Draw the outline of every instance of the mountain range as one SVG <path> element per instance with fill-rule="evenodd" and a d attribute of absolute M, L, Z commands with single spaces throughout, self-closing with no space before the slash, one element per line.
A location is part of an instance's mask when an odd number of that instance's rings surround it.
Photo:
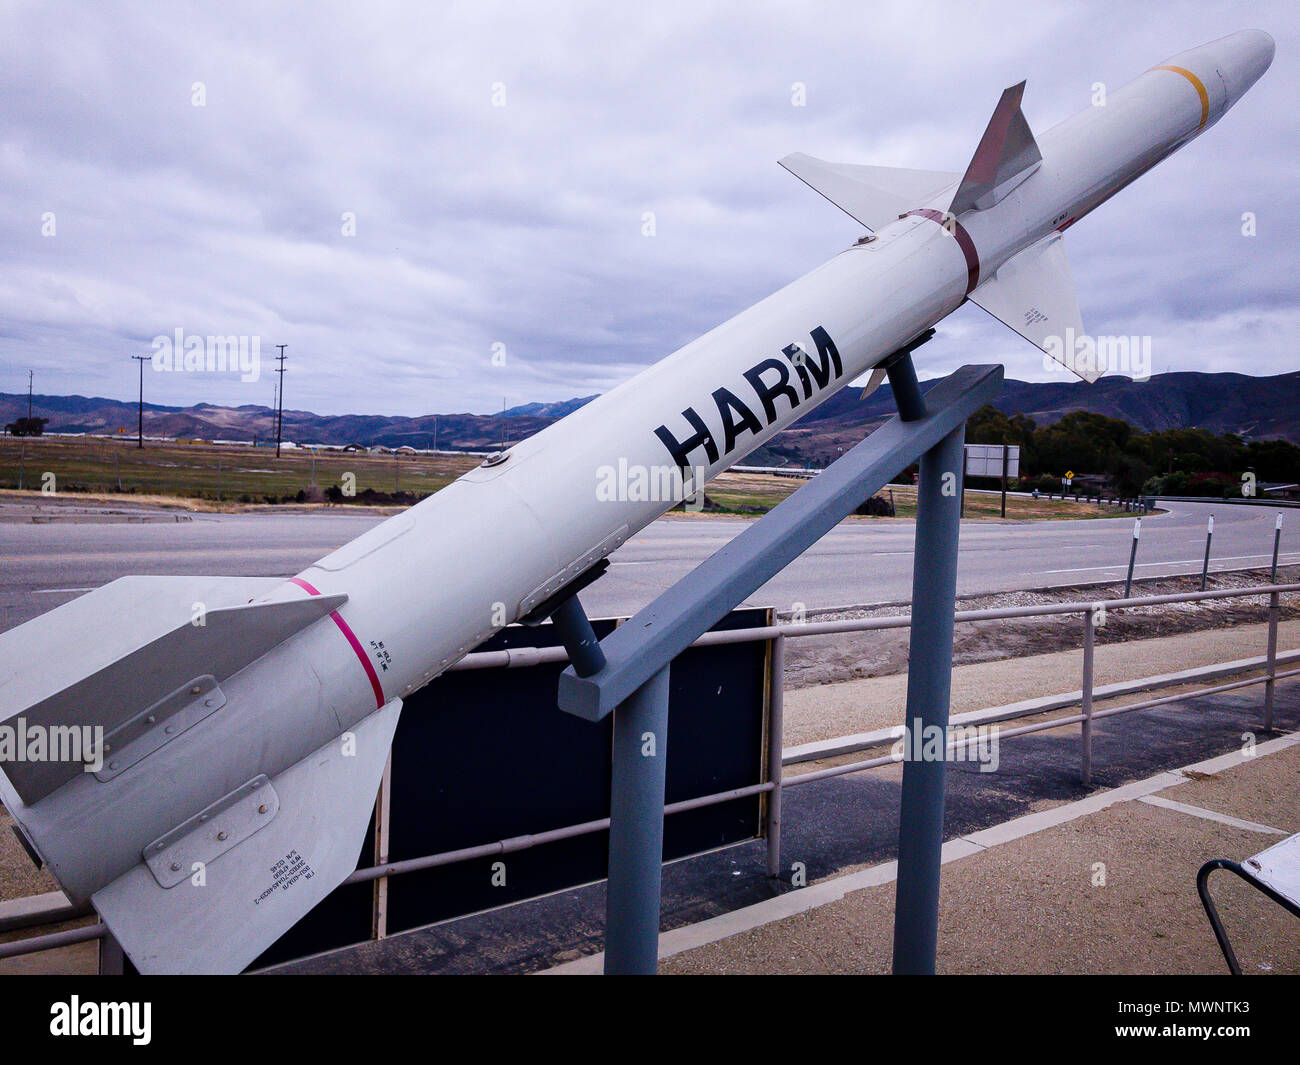
<path fill-rule="evenodd" d="M 1089 411 L 1120 419 L 1141 431 L 1198 427 L 1217 434 L 1233 433 L 1248 439 L 1284 439 L 1300 444 L 1300 372 L 1260 378 L 1232 373 L 1171 372 L 1140 381 L 1118 376 L 1104 377 L 1093 386 L 1080 381 L 1041 382 L 1007 381 L 994 406 L 1008 415 L 1025 414 L 1044 426 L 1073 411 Z M 457 413 L 416 416 L 323 415 L 297 410 L 283 411 L 283 439 L 301 444 L 410 446 L 425 450 L 435 445 L 444 450 L 488 451 L 527 437 L 597 397 L 589 396 L 551 403 L 529 403 L 492 415 Z M 862 400 L 859 388 L 846 388 L 754 453 L 746 462 L 757 465 L 825 463 L 894 413 L 892 394 L 887 384 Z M 154 437 L 265 442 L 275 437 L 275 411 L 263 406 L 222 407 L 208 404 L 174 407 L 144 404 L 144 433 Z M 47 432 L 102 434 L 133 433 L 137 424 L 136 403 L 103 398 L 34 395 L 33 414 L 48 419 Z M 0 426 L 27 414 L 28 395 L 0 393 Z"/>

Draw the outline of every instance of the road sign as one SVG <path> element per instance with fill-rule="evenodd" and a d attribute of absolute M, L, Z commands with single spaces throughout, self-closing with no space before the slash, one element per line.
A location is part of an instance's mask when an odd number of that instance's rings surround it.
<path fill-rule="evenodd" d="M 965 446 L 966 477 L 986 477 L 1001 478 L 1005 472 L 1006 476 L 1014 478 L 1019 476 L 1019 466 L 1020 448 L 1016 446 L 969 444 Z M 1007 463 L 1005 471 L 1003 467 L 1004 451 L 1008 452 L 1006 457 Z"/>
<path fill-rule="evenodd" d="M 1064 476 L 1065 481 L 1071 481 L 1074 476 L 1073 471 L 1067 471 Z"/>

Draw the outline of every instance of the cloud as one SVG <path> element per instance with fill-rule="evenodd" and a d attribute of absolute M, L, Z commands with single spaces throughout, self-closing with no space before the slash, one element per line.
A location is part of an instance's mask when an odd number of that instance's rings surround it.
<path fill-rule="evenodd" d="M 288 404 L 331 414 L 474 410 L 602 392 L 814 267 L 857 237 L 860 229 L 774 164 L 791 150 L 852 162 L 962 170 L 1004 85 L 1028 77 L 1025 112 L 1040 131 L 1086 105 L 1097 80 L 1115 88 L 1170 54 L 1253 24 L 1278 38 L 1278 61 L 1257 87 L 1215 128 L 1068 232 L 1085 323 L 1096 332 L 1152 335 L 1156 369 L 1236 369 L 1263 375 L 1295 368 L 1297 206 L 1294 177 L 1295 17 L 1287 4 L 897 4 L 652 5 L 633 15 L 610 5 L 315 5 L 269 10 L 260 4 L 9 6 L 0 26 L 0 84 L 7 106 L 0 153 L 0 390 L 24 390 L 29 366 L 41 392 L 134 396 L 134 355 L 172 332 L 260 336 L 266 365 L 261 380 L 176 374 L 147 379 L 146 396 L 158 402 L 271 403 L 273 344 L 288 343 Z M 1036 351 L 970 305 L 948 318 L 919 361 L 926 377 L 968 362 L 1005 361 L 1010 377 L 1047 378 Z M 1240 235 L 1244 211 L 1257 213 L 1258 236 Z M 791 106 L 795 83 L 806 91 L 807 107 Z M 642 236 L 646 211 L 654 213 L 654 237 Z M 57 233 L 41 235 L 50 212 Z"/>

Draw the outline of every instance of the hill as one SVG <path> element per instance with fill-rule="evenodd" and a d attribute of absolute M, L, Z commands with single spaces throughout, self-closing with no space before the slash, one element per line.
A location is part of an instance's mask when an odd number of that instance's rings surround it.
<path fill-rule="evenodd" d="M 1106 376 L 1093 386 L 1080 381 L 1032 382 L 1008 380 L 994 407 L 1008 415 L 1026 415 L 1044 427 L 1072 412 L 1085 411 L 1120 419 L 1143 433 L 1176 428 L 1202 428 L 1216 434 L 1233 433 L 1247 440 L 1282 439 L 1300 444 L 1300 371 L 1266 378 L 1230 373 L 1174 372 L 1139 381 Z M 297 443 L 432 448 L 436 432 L 438 448 L 453 450 L 489 450 L 529 436 L 595 398 L 588 396 L 560 402 L 523 404 L 493 416 L 458 413 L 406 417 L 375 415 L 319 415 L 309 411 L 287 410 L 283 412 L 283 438 Z M 859 388 L 845 389 L 760 449 L 747 461 L 761 465 L 826 463 L 893 413 L 892 392 L 887 384 L 862 401 Z M 186 439 L 265 441 L 275 436 L 275 411 L 263 406 L 222 407 L 204 403 L 182 408 L 145 403 L 145 434 Z M 134 402 L 91 397 L 37 395 L 33 402 L 34 414 L 49 419 L 46 431 L 76 433 L 134 433 L 138 411 Z M 0 393 L 0 426 L 26 414 L 27 395 Z"/>

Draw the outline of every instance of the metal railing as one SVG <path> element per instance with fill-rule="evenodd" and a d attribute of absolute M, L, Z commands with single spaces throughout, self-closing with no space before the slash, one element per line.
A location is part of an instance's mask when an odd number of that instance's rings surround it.
<path fill-rule="evenodd" d="M 955 623 L 1080 614 L 1083 627 L 1083 663 L 1079 713 L 997 731 L 998 741 L 1076 724 L 1081 727 L 1081 782 L 1092 784 L 1092 723 L 1100 719 L 1261 684 L 1265 685 L 1262 729 L 1272 731 L 1276 681 L 1300 675 L 1300 669 L 1277 672 L 1280 596 L 1300 592 L 1300 582 L 1116 599 L 956 611 Z M 1098 621 L 1114 610 L 1258 596 L 1268 596 L 1268 632 L 1263 675 L 1099 710 L 1094 707 L 1095 646 Z M 910 628 L 910 615 L 818 621 L 786 621 L 762 626 L 705 633 L 692 647 L 772 641 L 768 664 L 769 705 L 766 749 L 767 781 L 665 805 L 665 816 L 762 794 L 767 796 L 764 814 L 769 876 L 780 873 L 781 795 L 784 789 L 900 763 L 906 755 L 894 753 L 786 776 L 782 765 L 785 643 L 786 639 Z M 356 870 L 343 883 L 376 883 L 375 938 L 384 938 L 384 922 L 380 914 L 388 877 L 514 852 L 609 829 L 609 817 L 583 823 L 401 861 L 380 861 L 373 866 Z M 473 653 L 458 661 L 449 671 L 501 668 L 526 668 L 568 661 L 564 648 L 520 648 Z M 103 923 L 87 927 L 0 944 L 0 959 L 104 937 L 109 933 Z M 964 738 L 947 743 L 949 754 L 974 740 Z M 1029 708 L 1015 716 L 1036 716 L 1054 711 Z M 865 741 L 859 750 L 889 744 L 892 740 Z M 378 808 L 386 808 L 386 797 L 380 793 Z M 853 749 L 840 747 L 833 758 Z M 951 725 L 950 734 L 964 726 Z"/>

